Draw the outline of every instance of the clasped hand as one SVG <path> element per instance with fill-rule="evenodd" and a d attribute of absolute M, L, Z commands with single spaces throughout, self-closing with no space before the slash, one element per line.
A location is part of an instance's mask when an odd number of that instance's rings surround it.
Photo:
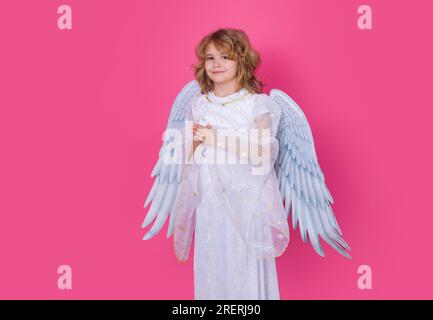
<path fill-rule="evenodd" d="M 214 144 L 215 134 L 216 136 L 215 128 L 214 128 L 210 125 L 209 124 L 205 126 L 195 123 L 193 125 L 193 139 L 195 146 L 197 146 L 202 143 L 211 146 Z"/>

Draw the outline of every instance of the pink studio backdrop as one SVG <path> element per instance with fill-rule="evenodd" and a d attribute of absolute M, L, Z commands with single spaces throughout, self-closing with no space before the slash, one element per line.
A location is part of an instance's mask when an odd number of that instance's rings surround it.
<path fill-rule="evenodd" d="M 0 8 L 0 117 L 1 145 L 0 298 L 85 299 L 193 299 L 193 253 L 186 264 L 178 262 L 173 253 L 172 238 L 166 239 L 167 225 L 150 241 L 143 241 L 141 224 L 148 209 L 143 204 L 153 182 L 150 173 L 157 158 L 169 111 L 176 95 L 193 76 L 191 65 L 195 62 L 194 47 L 205 34 L 220 27 L 241 28 L 247 32 L 253 44 L 263 55 L 259 76 L 267 83 L 266 94 L 272 88 L 279 88 L 293 97 L 305 112 L 313 132 L 319 160 L 335 203 L 333 208 L 344 235 L 352 249 L 353 260 L 345 259 L 324 243 L 326 258 L 322 258 L 300 239 L 299 230 L 291 231 L 291 241 L 286 252 L 277 259 L 281 299 L 334 299 L 433 298 L 432 217 L 431 201 L 432 157 L 430 138 L 432 134 L 432 1 L 351 0 L 209 1 L 83 1 L 19 1 L 1 1 Z M 373 30 L 357 29 L 357 7 L 363 4 L 369 4 L 373 11 Z M 63 4 L 71 5 L 74 28 L 62 31 L 57 28 L 57 7 Z M 72 290 L 59 290 L 57 268 L 64 264 L 72 267 Z M 367 264 L 372 270 L 372 290 L 359 290 L 357 267 Z"/>

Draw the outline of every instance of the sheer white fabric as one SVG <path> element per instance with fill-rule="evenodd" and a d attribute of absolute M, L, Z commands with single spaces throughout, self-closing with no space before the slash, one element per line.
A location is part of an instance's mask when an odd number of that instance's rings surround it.
<path fill-rule="evenodd" d="M 275 137 L 280 117 L 280 108 L 266 94 L 249 94 L 244 88 L 234 94 L 226 97 L 217 97 L 212 93 L 208 95 L 212 103 L 202 96 L 192 105 L 192 119 L 203 125 L 210 124 L 227 138 L 226 142 L 235 141 L 235 146 L 240 144 L 249 148 L 233 148 L 233 144 L 217 143 L 222 141 L 218 138 L 213 146 L 202 144 L 198 146 L 194 154 L 194 163 L 185 166 L 184 196 L 181 202 L 186 208 L 180 219 L 175 219 L 175 247 L 176 255 L 182 262 L 188 258 L 190 242 L 194 230 L 194 277 L 195 299 L 280 299 L 275 258 L 284 252 L 289 241 L 289 230 L 273 165 L 278 153 L 278 141 Z M 225 106 L 219 104 L 240 99 Z M 187 194 L 197 194 L 193 198 Z"/>
<path fill-rule="evenodd" d="M 198 176 L 200 168 L 197 163 L 191 162 L 193 138 L 192 131 L 192 124 L 193 120 L 192 107 L 198 99 L 194 99 L 192 104 L 188 109 L 186 115 L 186 125 L 179 128 L 180 134 L 183 138 L 178 142 L 181 146 L 179 155 L 182 173 L 181 180 L 177 197 L 175 201 L 174 215 L 175 219 L 173 228 L 174 252 L 179 261 L 186 262 L 189 256 L 190 248 L 195 228 L 195 219 L 196 209 L 200 200 L 200 195 L 198 189 Z"/>

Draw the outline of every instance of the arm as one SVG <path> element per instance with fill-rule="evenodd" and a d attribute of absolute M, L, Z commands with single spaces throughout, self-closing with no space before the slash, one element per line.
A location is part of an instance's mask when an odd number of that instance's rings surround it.
<path fill-rule="evenodd" d="M 250 126 L 250 130 L 239 131 L 215 129 L 215 128 L 208 129 L 204 128 L 197 131 L 198 135 L 205 138 L 203 143 L 212 147 L 221 148 L 233 155 L 237 158 L 240 163 L 253 165 L 262 164 L 266 164 L 273 165 L 278 153 L 278 141 L 272 131 L 272 120 L 273 114 L 269 112 L 265 112 L 253 119 Z"/>

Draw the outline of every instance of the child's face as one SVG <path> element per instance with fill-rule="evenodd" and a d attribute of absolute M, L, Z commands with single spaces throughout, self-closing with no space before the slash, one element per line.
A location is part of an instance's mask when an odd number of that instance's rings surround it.
<path fill-rule="evenodd" d="M 224 51 L 220 52 L 211 42 L 206 49 L 205 56 L 205 66 L 206 72 L 209 78 L 215 83 L 219 84 L 223 84 L 232 81 L 236 81 L 237 61 L 231 60 L 228 57 L 228 52 Z"/>

